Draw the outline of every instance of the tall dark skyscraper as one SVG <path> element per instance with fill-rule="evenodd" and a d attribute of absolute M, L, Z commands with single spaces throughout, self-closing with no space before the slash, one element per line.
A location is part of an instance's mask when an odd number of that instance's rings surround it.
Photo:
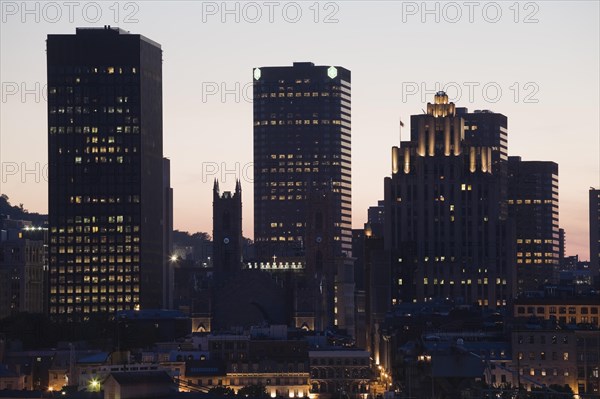
<path fill-rule="evenodd" d="M 515 221 L 516 231 L 517 294 L 527 291 L 538 290 L 542 284 L 555 282 L 559 270 L 560 252 L 560 246 L 558 188 L 558 163 L 547 161 L 522 161 L 520 157 L 509 157 L 508 168 L 508 197 L 507 201 L 509 214 Z"/>
<path fill-rule="evenodd" d="M 590 250 L 590 269 L 593 275 L 596 279 L 600 279 L 600 189 L 590 188 L 589 195 L 589 228 Z"/>
<path fill-rule="evenodd" d="M 487 111 L 470 114 L 463 108 L 455 108 L 444 92 L 437 92 L 434 103 L 427 103 L 427 114 L 411 115 L 411 138 L 392 150 L 392 176 L 385 179 L 385 224 L 384 235 L 385 249 L 390 252 L 392 280 L 392 304 L 403 302 L 421 302 L 450 298 L 469 304 L 473 303 L 492 308 L 505 306 L 513 296 L 512 287 L 514 268 L 514 232 L 506 221 L 504 206 L 507 123 L 505 116 Z"/>
<path fill-rule="evenodd" d="M 257 245 L 259 259 L 269 259 L 274 256 L 294 256 L 304 252 L 306 235 L 309 197 L 312 192 L 325 191 L 332 193 L 330 216 L 333 224 L 334 256 L 350 254 L 352 245 L 351 216 L 351 82 L 350 70 L 337 66 L 315 66 L 312 62 L 295 63 L 290 67 L 263 67 L 254 69 L 254 207 L 255 241 Z"/>
<path fill-rule="evenodd" d="M 289 67 L 263 67 L 254 69 L 254 213 L 256 253 L 258 261 L 273 264 L 300 261 L 302 271 L 289 280 L 288 290 L 291 294 L 289 314 L 297 327 L 321 330 L 338 326 L 354 336 L 354 263 L 351 257 L 352 245 L 351 214 L 351 75 L 349 70 L 338 66 L 316 66 L 312 63 L 302 62 Z"/>
<path fill-rule="evenodd" d="M 162 51 L 160 45 L 140 35 L 131 34 L 116 28 L 78 28 L 75 35 L 49 35 L 47 41 L 49 194 L 49 242 L 50 315 L 76 320 L 85 319 L 89 313 L 108 313 L 120 310 L 158 308 L 165 306 L 163 279 L 165 264 L 164 219 L 164 192 L 162 128 Z"/>

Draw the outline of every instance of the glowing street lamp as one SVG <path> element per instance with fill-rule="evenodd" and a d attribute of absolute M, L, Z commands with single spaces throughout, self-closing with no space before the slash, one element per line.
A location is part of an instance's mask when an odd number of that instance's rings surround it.
<path fill-rule="evenodd" d="M 91 379 L 89 383 L 90 389 L 90 391 L 99 391 L 100 385 L 100 383 L 97 379 L 93 378 L 95 379 Z"/>

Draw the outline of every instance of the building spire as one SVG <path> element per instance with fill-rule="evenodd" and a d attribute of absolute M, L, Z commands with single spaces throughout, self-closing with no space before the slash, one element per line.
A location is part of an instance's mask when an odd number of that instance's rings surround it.
<path fill-rule="evenodd" d="M 219 197 L 220 194 L 219 185 L 217 178 L 215 178 L 214 181 L 213 190 L 213 194 L 215 197 Z"/>

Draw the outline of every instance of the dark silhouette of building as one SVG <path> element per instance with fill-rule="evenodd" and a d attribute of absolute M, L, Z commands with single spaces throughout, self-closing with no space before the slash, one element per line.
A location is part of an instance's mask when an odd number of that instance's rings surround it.
<path fill-rule="evenodd" d="M 249 266 L 258 268 L 269 273 L 287 289 L 288 317 L 297 327 L 320 330 L 337 327 L 354 336 L 354 291 L 351 219 L 351 123 L 350 70 L 334 66 L 316 66 L 312 63 L 302 62 L 289 67 L 254 68 L 254 194 L 256 263 Z"/>
<path fill-rule="evenodd" d="M 173 309 L 174 293 L 174 269 L 176 258 L 173 251 L 173 190 L 170 183 L 170 160 L 163 157 L 163 228 L 164 226 L 163 241 L 164 245 L 163 252 L 166 255 L 163 259 L 163 303 L 166 308 Z"/>
<path fill-rule="evenodd" d="M 317 66 L 309 62 L 301 62 L 289 67 L 263 67 L 254 69 L 254 206 L 255 239 L 259 260 L 267 260 L 275 256 L 296 256 L 303 253 L 308 223 L 306 219 L 308 194 L 312 191 L 330 190 L 332 194 L 330 216 L 334 226 L 334 255 L 350 254 L 351 248 L 351 101 L 350 70 L 337 66 Z"/>
<path fill-rule="evenodd" d="M 589 195 L 589 228 L 590 250 L 590 268 L 594 277 L 600 281 L 600 189 L 590 188 Z"/>
<path fill-rule="evenodd" d="M 508 167 L 509 171 L 507 202 L 510 216 L 515 220 L 516 234 L 517 294 L 538 289 L 544 284 L 556 282 L 559 269 L 560 247 L 558 192 L 558 166 L 555 162 L 537 161 L 522 161 L 520 157 L 509 157 Z"/>
<path fill-rule="evenodd" d="M 385 202 L 381 199 L 376 206 L 372 206 L 368 208 L 368 217 L 367 221 L 369 225 L 372 235 L 382 237 L 385 223 Z"/>
<path fill-rule="evenodd" d="M 427 114 L 411 115 L 411 138 L 392 150 L 392 176 L 385 179 L 385 250 L 389 252 L 391 262 L 392 304 L 404 302 L 421 302 L 446 299 L 493 308 L 505 306 L 513 296 L 512 285 L 514 270 L 514 231 L 505 217 L 503 192 L 507 191 L 503 174 L 505 167 L 506 116 L 485 111 L 469 114 L 465 108 L 455 108 L 444 92 L 437 92 L 434 103 L 427 103 Z"/>
<path fill-rule="evenodd" d="M 335 227 L 336 212 L 335 207 L 336 195 L 329 190 L 308 192 L 305 234 L 305 270 L 301 277 L 296 280 L 296 292 L 294 306 L 294 315 L 297 327 L 307 326 L 312 330 L 324 330 L 330 328 L 339 327 L 349 330 L 351 335 L 354 335 L 354 262 L 352 258 L 342 256 L 337 252 L 336 239 L 338 231 Z"/>
<path fill-rule="evenodd" d="M 164 237 L 165 225 L 164 214 L 162 120 L 162 51 L 160 45 L 140 35 L 106 26 L 102 28 L 78 28 L 75 35 L 49 35 L 47 41 L 48 91 L 48 116 L 49 242 L 50 315 L 74 320 L 85 319 L 89 313 L 111 313 L 119 310 L 160 308 L 166 307 L 163 280 L 166 259 Z"/>
<path fill-rule="evenodd" d="M 212 331 L 221 331 L 236 327 L 246 327 L 267 323 L 284 324 L 290 322 L 291 317 L 287 311 L 290 306 L 283 286 L 283 282 L 260 270 L 249 270 L 243 262 L 242 209 L 242 194 L 241 183 L 237 181 L 234 193 L 226 191 L 221 194 L 218 181 L 215 180 L 213 191 L 213 272 L 209 290 L 207 292 L 211 300 L 202 304 L 196 309 L 195 322 Z"/>
<path fill-rule="evenodd" d="M 20 312 L 43 313 L 45 301 L 44 292 L 45 268 L 47 237 L 47 229 L 40 226 L 33 226 L 27 221 L 8 219 L 0 220 L 0 319 Z"/>
<path fill-rule="evenodd" d="M 242 226 L 242 196 L 241 185 L 239 181 L 236 182 L 235 192 L 225 191 L 221 196 L 219 188 L 219 183 L 215 179 L 213 190 L 213 263 L 215 272 L 217 278 L 223 278 L 240 270 L 242 265 L 242 249 L 243 245 Z"/>
<path fill-rule="evenodd" d="M 564 229 L 563 228 L 559 228 L 559 266 L 562 271 L 564 268 L 565 259 L 566 255 L 566 233 Z"/>

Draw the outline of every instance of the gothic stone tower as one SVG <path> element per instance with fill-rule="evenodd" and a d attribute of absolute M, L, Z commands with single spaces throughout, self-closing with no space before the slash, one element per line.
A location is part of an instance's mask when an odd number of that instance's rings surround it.
<path fill-rule="evenodd" d="M 215 179 L 213 191 L 213 257 L 215 276 L 218 279 L 226 278 L 237 271 L 241 269 L 243 239 L 242 238 L 242 202 L 241 183 L 237 180 L 234 194 L 226 190 L 221 196 L 219 189 L 219 183 Z"/>

